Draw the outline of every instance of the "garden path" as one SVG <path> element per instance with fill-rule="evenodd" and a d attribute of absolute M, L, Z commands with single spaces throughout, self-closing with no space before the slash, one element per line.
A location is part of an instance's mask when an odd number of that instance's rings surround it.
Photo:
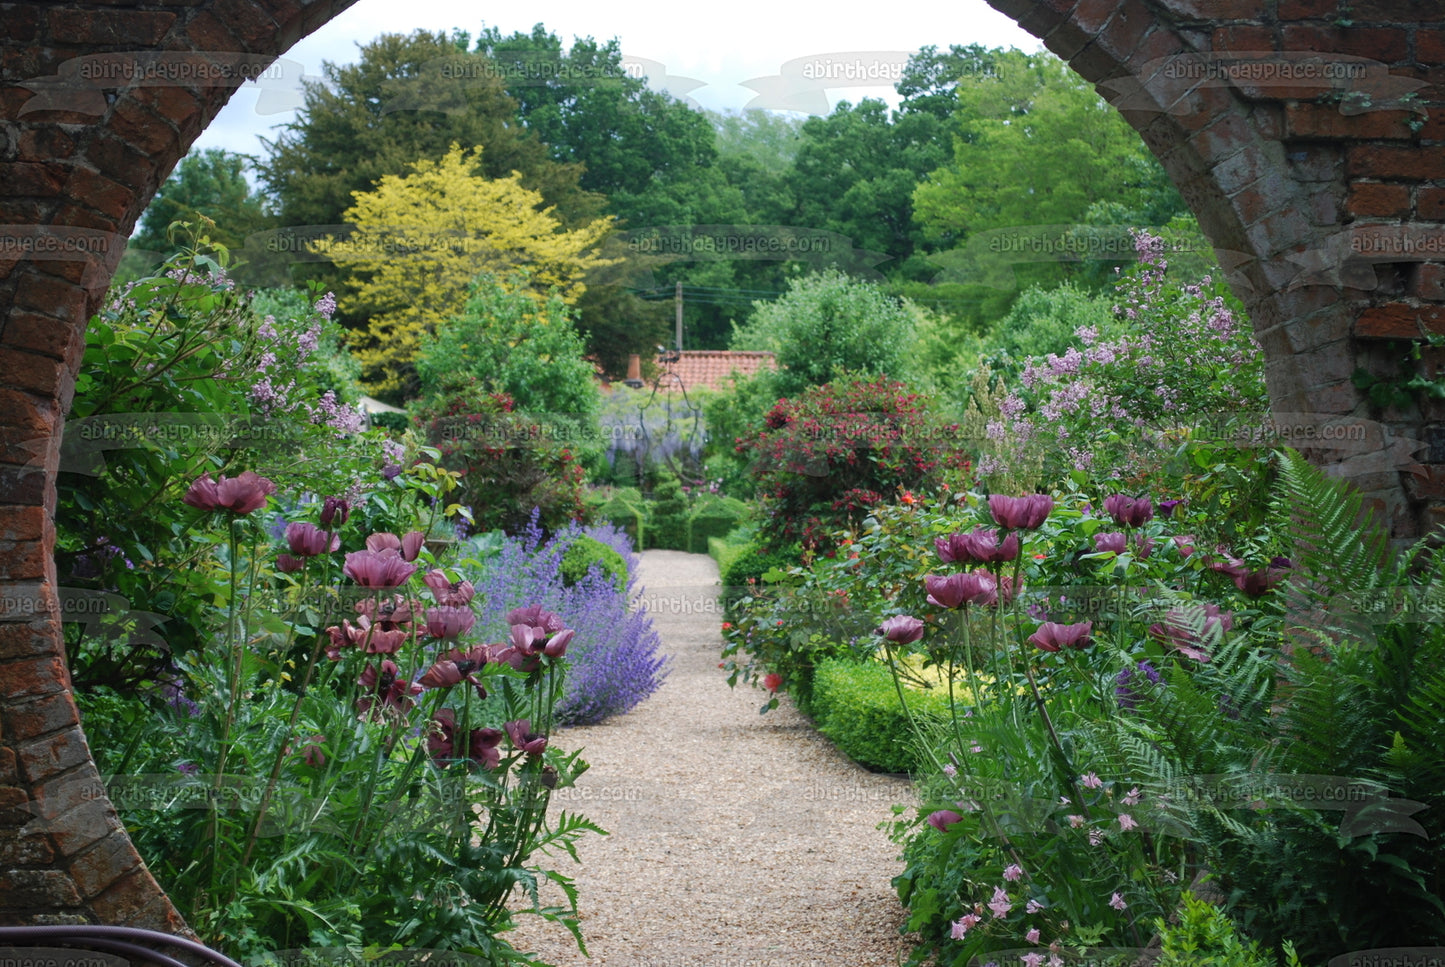
<path fill-rule="evenodd" d="M 892 818 L 893 803 L 912 803 L 911 785 L 905 780 L 868 773 L 838 752 L 784 699 L 777 710 L 759 716 L 765 693 L 742 685 L 731 691 L 718 664 L 721 647 L 718 569 L 710 557 L 673 551 L 646 551 L 637 583 L 671 662 L 663 688 L 632 712 L 599 725 L 567 729 L 555 738 L 564 749 L 582 748 L 591 767 L 572 788 L 554 795 L 553 810 L 578 811 L 611 832 L 606 838 L 588 834 L 579 844 L 580 867 L 561 854 L 556 867 L 577 880 L 582 931 L 592 959 L 583 958 L 565 929 L 528 916 L 507 939 L 559 967 L 588 964 L 618 967 L 874 967 L 900 963 L 909 945 L 897 932 L 904 915 L 889 882 L 901 869 L 897 849 L 877 824 Z"/>

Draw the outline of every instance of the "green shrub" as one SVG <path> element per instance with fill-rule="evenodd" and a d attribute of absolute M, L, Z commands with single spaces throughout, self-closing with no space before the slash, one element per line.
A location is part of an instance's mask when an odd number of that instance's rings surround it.
<path fill-rule="evenodd" d="M 565 587 L 572 587 L 584 578 L 594 566 L 598 567 L 610 580 L 619 593 L 625 593 L 628 577 L 626 560 L 614 549 L 593 538 L 583 535 L 573 540 L 564 553 L 561 561 L 560 572 Z"/>
<path fill-rule="evenodd" d="M 831 659 L 820 662 L 813 671 L 810 710 L 818 728 L 852 759 L 872 771 L 915 774 L 925 769 L 926 756 L 915 739 L 888 668 L 880 663 Z M 948 698 L 943 692 L 904 691 L 910 712 L 921 728 L 932 722 L 942 725 L 948 718 Z"/>
<path fill-rule="evenodd" d="M 639 490 L 635 488 L 618 488 L 598 509 L 599 516 L 625 532 L 639 551 L 645 548 L 648 528 L 648 512 Z"/>
<path fill-rule="evenodd" d="M 707 542 L 707 552 L 717 563 L 720 576 L 724 574 L 741 553 L 751 544 L 750 528 L 738 528 L 723 537 L 710 537 Z"/>
<path fill-rule="evenodd" d="M 654 490 L 654 500 L 650 514 L 651 526 L 650 547 L 683 550 L 688 549 L 688 524 L 689 506 L 680 482 L 675 476 L 668 474 L 659 481 Z"/>
<path fill-rule="evenodd" d="M 751 544 L 737 553 L 728 566 L 721 568 L 722 594 L 726 618 L 731 621 L 736 619 L 734 611 L 738 599 L 746 595 L 750 585 L 763 585 L 763 575 L 776 568 L 783 569 L 798 566 L 802 550 L 796 545 L 773 550 L 766 550 L 756 544 Z"/>
<path fill-rule="evenodd" d="M 1276 959 L 1263 950 L 1257 941 L 1242 942 L 1232 921 L 1223 911 L 1187 892 L 1183 898 L 1183 910 L 1178 925 L 1172 927 L 1162 917 L 1155 922 L 1163 947 L 1156 967 L 1275 967 Z M 1286 941 L 1283 945 L 1286 967 L 1299 967 L 1299 959 L 1292 945 Z"/>
<path fill-rule="evenodd" d="M 735 498 L 703 493 L 697 500 L 688 523 L 688 550 L 694 553 L 709 553 L 710 539 L 727 537 L 749 514 L 749 506 L 744 502 Z"/>

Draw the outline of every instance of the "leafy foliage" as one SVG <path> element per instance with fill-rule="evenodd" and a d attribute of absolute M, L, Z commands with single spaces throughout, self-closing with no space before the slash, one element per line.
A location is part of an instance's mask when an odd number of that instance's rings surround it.
<path fill-rule="evenodd" d="M 555 288 L 564 303 L 574 303 L 584 290 L 583 273 L 602 264 L 591 252 L 610 225 L 600 219 L 574 230 L 566 231 L 544 206 L 541 194 L 522 187 L 520 173 L 492 180 L 481 173 L 478 147 L 469 159 L 455 143 L 437 162 L 420 159 L 407 176 L 383 175 L 374 191 L 360 193 L 343 217 L 356 226 L 350 237 L 326 244 L 326 255 L 349 273 L 347 302 L 370 320 L 366 338 L 356 349 L 374 393 L 407 393 L 415 388 L 410 370 L 422 339 L 434 332 L 443 321 L 467 308 L 468 289 L 479 270 L 504 276 L 525 266 L 529 284 L 541 296 Z"/>

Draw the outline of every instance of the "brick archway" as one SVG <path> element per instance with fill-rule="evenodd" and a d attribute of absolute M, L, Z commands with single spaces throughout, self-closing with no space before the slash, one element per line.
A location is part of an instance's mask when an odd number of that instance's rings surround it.
<path fill-rule="evenodd" d="M 58 431 L 70 402 L 86 319 L 95 311 L 121 251 L 116 243 L 85 259 L 35 250 L 60 238 L 124 240 L 158 186 L 235 89 L 235 84 L 117 84 L 79 95 L 67 80 L 79 63 L 109 63 L 101 54 L 141 61 L 161 51 L 174 62 L 256 66 L 270 61 L 355 0 L 98 0 L 61 6 L 34 2 L 0 3 L 6 33 L 0 55 L 0 236 L 32 242 L 0 249 L 0 595 L 46 603 L 46 616 L 0 612 L 0 923 L 31 923 L 66 918 L 184 931 L 185 924 L 145 869 L 107 801 L 91 797 L 100 784 L 71 699 L 60 640 L 52 549 Z M 1388 370 L 1390 358 L 1375 341 L 1445 328 L 1445 258 L 1372 258 L 1369 277 L 1339 271 L 1362 225 L 1396 236 L 1445 229 L 1445 118 L 1429 111 L 1445 110 L 1445 35 L 1428 0 L 1102 0 L 989 0 L 1097 85 L 1141 134 L 1180 188 L 1225 262 L 1231 283 L 1248 307 L 1269 361 L 1268 379 L 1275 410 L 1324 416 L 1363 413 L 1363 404 L 1349 377 L 1357 365 Z M 1445 413 L 1445 409 L 1388 414 L 1401 435 L 1429 444 L 1421 473 L 1401 476 L 1410 454 L 1364 455 L 1340 467 L 1385 511 L 1402 538 L 1445 519 L 1434 501 L 1445 500 Z M 1383 100 L 1364 104 L 1320 103 L 1318 87 L 1182 76 L 1168 65 L 1270 51 L 1279 62 L 1321 50 L 1372 63 Z M 33 441 L 49 440 L 37 460 Z"/>

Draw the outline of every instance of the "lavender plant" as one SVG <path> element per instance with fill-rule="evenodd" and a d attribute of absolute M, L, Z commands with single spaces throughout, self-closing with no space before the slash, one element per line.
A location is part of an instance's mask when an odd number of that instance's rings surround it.
<path fill-rule="evenodd" d="M 478 629 L 484 633 L 503 633 L 506 613 L 531 601 L 557 612 L 579 635 L 569 654 L 568 684 L 556 707 L 557 720 L 564 724 L 594 724 L 609 716 L 626 713 L 658 689 L 665 675 L 665 657 L 658 654 L 660 640 L 645 611 L 628 609 L 636 591 L 636 557 L 626 536 L 610 524 L 566 529 L 547 542 L 534 515 L 530 525 L 518 536 L 504 540 L 498 552 L 481 560 L 476 544 L 461 564 L 478 569 Z M 627 593 L 619 595 L 609 578 L 598 570 L 567 588 L 561 576 L 561 561 L 571 541 L 583 533 L 615 549 L 628 561 Z"/>

